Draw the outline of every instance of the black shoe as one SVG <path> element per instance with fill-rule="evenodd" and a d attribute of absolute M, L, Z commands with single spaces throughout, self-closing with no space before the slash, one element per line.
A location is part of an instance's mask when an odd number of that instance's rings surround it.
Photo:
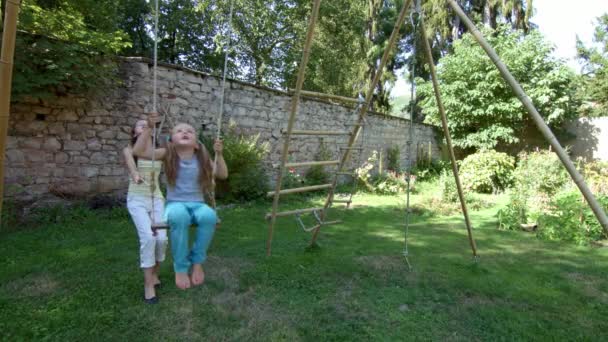
<path fill-rule="evenodd" d="M 157 296 L 147 299 L 146 299 L 144 295 L 144 302 L 147 304 L 158 304 L 158 298 Z"/>

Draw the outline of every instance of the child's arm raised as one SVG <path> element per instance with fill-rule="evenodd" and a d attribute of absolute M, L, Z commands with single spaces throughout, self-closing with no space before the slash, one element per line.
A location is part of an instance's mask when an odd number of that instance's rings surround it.
<path fill-rule="evenodd" d="M 150 143 L 152 134 L 152 128 L 146 128 L 138 137 L 136 142 L 133 147 L 133 154 L 139 157 L 151 160 L 152 159 L 159 160 L 164 158 L 166 151 L 164 148 L 159 148 L 155 149 Z M 148 118 L 148 123 L 149 127 L 154 127 L 155 124 L 160 121 L 159 115 L 152 113 Z"/>
<path fill-rule="evenodd" d="M 123 156 L 128 170 L 130 175 L 134 182 L 138 184 L 142 182 L 142 179 L 138 171 L 133 155 L 132 149 L 129 147 L 125 147 L 123 150 Z"/>
<path fill-rule="evenodd" d="M 214 172 L 215 178 L 224 180 L 228 178 L 228 171 L 227 166 L 223 157 L 223 142 L 219 139 L 215 141 L 214 146 L 215 155 Z"/>

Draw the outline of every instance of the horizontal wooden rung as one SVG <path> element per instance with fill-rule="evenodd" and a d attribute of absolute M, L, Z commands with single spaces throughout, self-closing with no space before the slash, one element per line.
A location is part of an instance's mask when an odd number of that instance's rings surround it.
<path fill-rule="evenodd" d="M 322 185 L 318 185 L 302 187 L 298 188 L 286 189 L 280 190 L 279 193 L 281 195 L 285 194 L 289 194 L 305 192 L 319 190 L 331 188 L 334 185 L 330 184 L 324 184 Z M 275 191 L 272 191 L 267 193 L 267 197 L 271 197 L 275 195 Z"/>
<path fill-rule="evenodd" d="M 342 220 L 336 220 L 332 221 L 326 221 L 322 223 L 322 225 L 326 225 L 337 224 L 342 223 Z"/>
<path fill-rule="evenodd" d="M 318 224 L 314 226 L 307 229 L 305 230 L 310 231 L 317 229 L 322 226 L 330 225 L 335 224 L 342 223 L 342 220 L 336 220 L 334 221 L 326 221 L 320 224 Z"/>
<path fill-rule="evenodd" d="M 344 131 L 324 131 L 304 130 L 292 130 L 291 134 L 294 135 L 350 135 L 351 133 L 352 132 Z M 287 134 L 287 130 L 283 129 L 281 131 L 282 134 Z"/>
<path fill-rule="evenodd" d="M 348 203 L 346 204 L 352 203 L 352 200 L 345 200 L 339 199 L 335 199 L 331 201 L 334 203 Z"/>
<path fill-rule="evenodd" d="M 322 211 L 324 207 L 317 207 L 313 208 L 309 208 L 293 210 L 290 211 L 278 212 L 274 215 L 277 217 L 289 216 L 307 213 L 315 211 Z M 267 221 L 268 220 L 272 217 L 272 213 L 267 213 L 265 217 Z"/>
<path fill-rule="evenodd" d="M 313 161 L 301 162 L 287 163 L 286 162 L 285 167 L 298 167 L 315 166 L 319 166 L 336 165 L 340 163 L 340 160 L 330 160 L 328 161 Z"/>

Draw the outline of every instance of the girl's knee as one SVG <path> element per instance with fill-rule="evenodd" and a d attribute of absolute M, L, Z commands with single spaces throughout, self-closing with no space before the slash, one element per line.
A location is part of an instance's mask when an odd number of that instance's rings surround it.
<path fill-rule="evenodd" d="M 215 210 L 211 209 L 210 207 L 206 205 L 202 205 L 201 207 L 196 210 L 194 214 L 197 225 L 201 226 L 205 225 L 209 225 L 214 226 L 217 222 L 217 216 Z"/>
<path fill-rule="evenodd" d="M 186 207 L 179 203 L 171 203 L 166 206 L 165 213 L 165 219 L 168 224 L 173 227 L 176 226 L 188 226 L 190 221 L 190 215 Z"/>

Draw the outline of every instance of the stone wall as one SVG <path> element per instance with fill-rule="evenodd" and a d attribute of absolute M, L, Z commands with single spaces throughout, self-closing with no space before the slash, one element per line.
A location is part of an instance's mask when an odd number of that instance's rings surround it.
<path fill-rule="evenodd" d="M 122 86 L 86 97 L 68 95 L 47 100 L 28 98 L 12 104 L 5 167 L 5 197 L 21 200 L 34 200 L 49 194 L 64 197 L 76 197 L 100 193 L 124 196 L 129 179 L 121 157 L 121 149 L 129 143 L 131 128 L 139 117 L 151 110 L 152 87 L 152 69 L 149 61 L 140 59 L 125 59 L 121 66 Z M 271 150 L 266 162 L 267 170 L 272 171 L 272 163 L 278 163 L 283 142 L 281 131 L 287 124 L 290 96 L 284 92 L 230 80 L 226 87 L 223 126 L 231 119 L 243 133 L 260 133 L 261 140 L 270 142 Z M 216 129 L 216 115 L 219 111 L 221 81 L 216 77 L 171 65 L 160 65 L 158 71 L 159 105 L 170 113 L 168 121 L 190 123 L 212 136 Z M 386 152 L 387 147 L 399 145 L 402 167 L 406 162 L 406 144 L 409 121 L 370 113 L 366 127 L 360 139 L 365 148 L 361 156 L 354 155 L 353 162 L 361 162 L 375 150 Z M 323 130 L 351 130 L 356 118 L 355 109 L 320 100 L 304 98 L 301 102 L 295 125 L 296 129 Z M 290 161 L 311 161 L 319 146 L 319 139 L 315 137 L 296 137 L 290 146 Z M 424 148 L 413 149 L 412 159 L 416 160 L 416 150 L 424 150 L 428 155 L 429 143 L 432 157 L 437 158 L 441 153 L 437 143 L 435 130 L 430 126 L 415 124 L 415 141 Z M 346 143 L 347 137 L 325 137 L 324 142 L 337 159 L 337 144 Z M 272 181 L 276 172 L 268 172 Z"/>

